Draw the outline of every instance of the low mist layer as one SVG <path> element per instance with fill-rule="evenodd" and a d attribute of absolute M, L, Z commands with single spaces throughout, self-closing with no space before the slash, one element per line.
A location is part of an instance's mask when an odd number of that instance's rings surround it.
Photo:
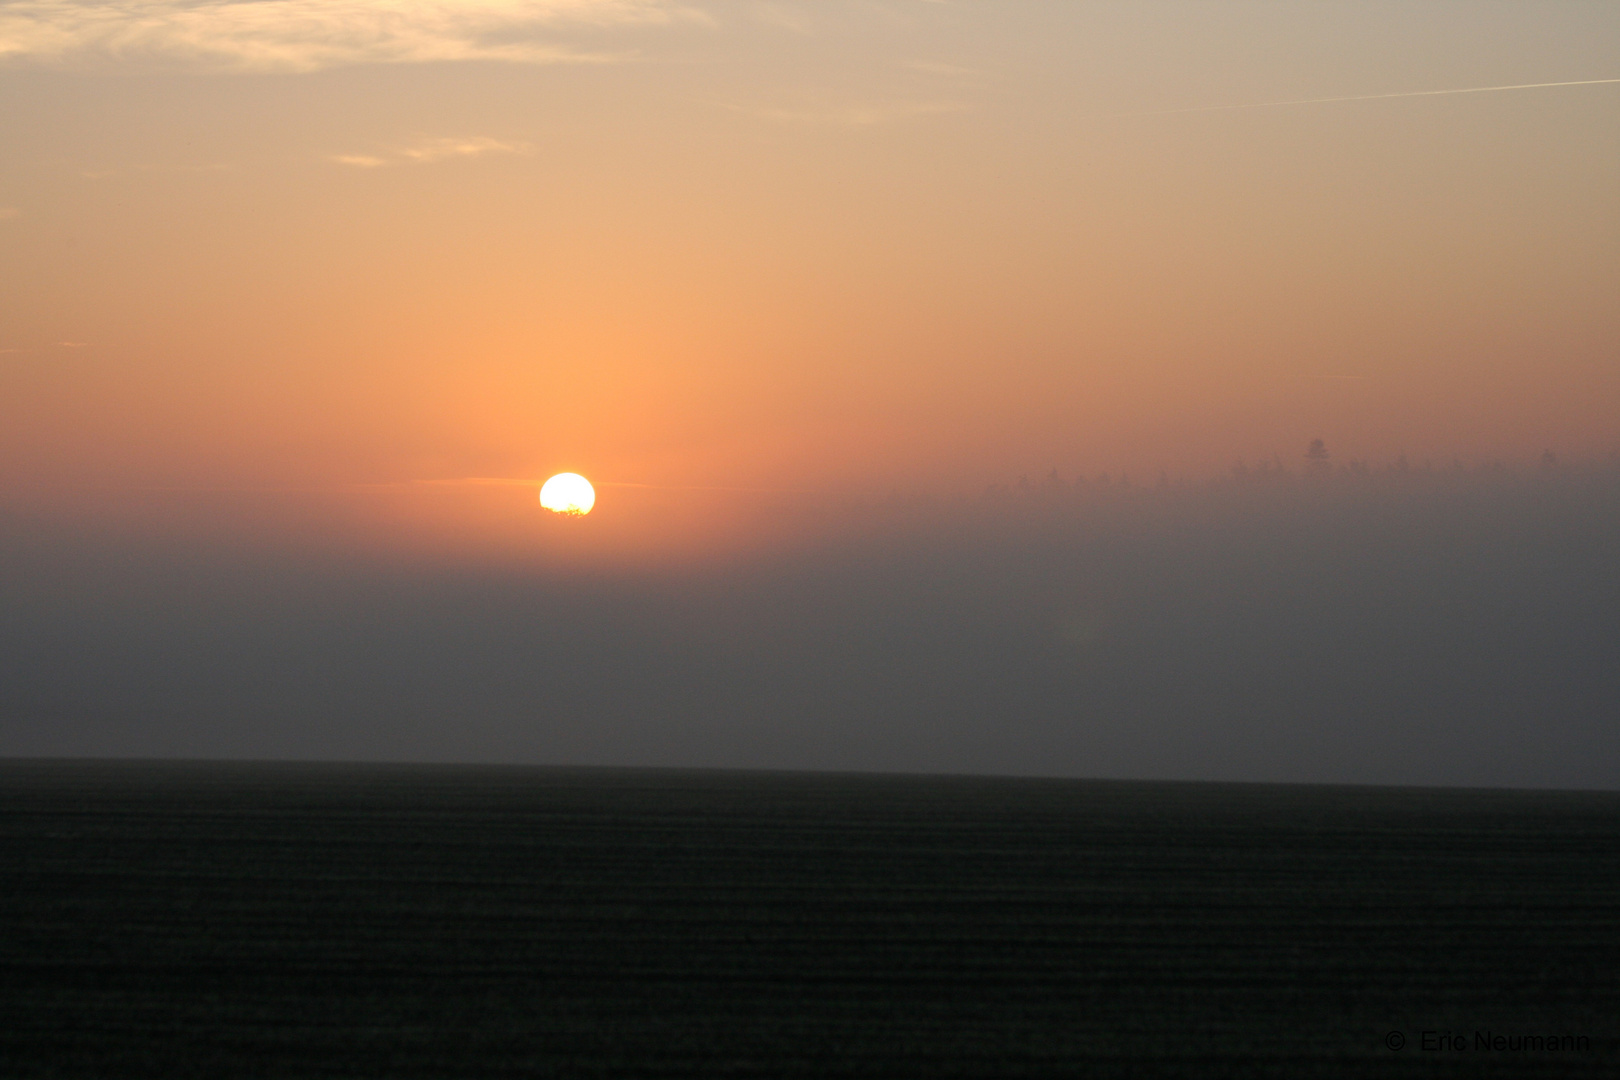
<path fill-rule="evenodd" d="M 192 508 L 220 527 L 206 535 L 94 526 L 12 500 L 0 518 L 0 755 L 151 755 L 727 766 L 1296 781 L 1605 787 L 1620 785 L 1613 703 L 1620 699 L 1620 468 L 1545 466 L 1541 469 L 1245 469 L 1218 483 L 1184 486 L 1048 478 L 957 500 L 885 499 L 858 505 L 764 502 L 735 518 L 778 539 L 672 560 L 598 558 L 563 533 L 471 554 L 446 548 L 387 558 L 331 538 L 330 513 L 311 507 L 308 537 L 258 543 L 240 506 Z"/>

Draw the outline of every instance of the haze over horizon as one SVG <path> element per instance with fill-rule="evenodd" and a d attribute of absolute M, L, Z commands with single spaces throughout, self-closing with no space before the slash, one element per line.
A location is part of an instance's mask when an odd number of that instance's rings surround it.
<path fill-rule="evenodd" d="M 1602 3 L 1105 3 L 690 0 L 0 0 L 0 443 L 0 754 L 340 756 L 1616 787 L 1616 464 L 1620 435 L 1620 6 Z M 562 523 L 537 507 L 538 483 L 563 471 L 597 483 L 591 517 Z"/>

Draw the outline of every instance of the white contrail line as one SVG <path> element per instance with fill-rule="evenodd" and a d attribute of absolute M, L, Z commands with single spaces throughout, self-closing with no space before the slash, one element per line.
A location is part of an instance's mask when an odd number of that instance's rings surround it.
<path fill-rule="evenodd" d="M 1620 78 L 1599 79 L 1437 90 L 1329 97 L 1253 103 L 1213 105 L 1122 114 L 1117 115 L 1162 115 L 1327 103 L 1380 100 L 1385 99 L 1484 93 L 1528 89 L 1614 84 L 1620 83 Z"/>

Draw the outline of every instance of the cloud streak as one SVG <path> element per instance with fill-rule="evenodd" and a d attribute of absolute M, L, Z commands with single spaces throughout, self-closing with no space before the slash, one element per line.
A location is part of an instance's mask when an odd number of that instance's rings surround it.
<path fill-rule="evenodd" d="M 527 154 L 533 151 L 526 143 L 509 142 L 487 137 L 462 138 L 444 138 L 425 140 L 400 152 L 403 156 L 413 161 L 427 163 L 457 157 L 475 157 L 490 154 Z"/>
<path fill-rule="evenodd" d="M 1620 84 L 1620 78 L 1580 80 L 1421 91 L 1414 91 L 1287 100 L 1252 103 L 1213 105 L 1150 111 L 1123 115 L 1166 115 L 1315 104 L 1380 100 L 1421 97 L 1487 93 L 1549 88 Z"/>
<path fill-rule="evenodd" d="M 502 140 L 481 136 L 455 138 L 433 138 L 423 139 L 412 145 L 388 152 L 389 157 L 372 154 L 348 154 L 331 156 L 334 162 L 356 168 L 378 168 L 407 163 L 428 164 L 444 160 L 498 154 L 526 156 L 533 153 L 533 147 L 528 143 Z"/>
<path fill-rule="evenodd" d="M 302 72 L 358 64 L 490 60 L 521 63 L 591 62 L 618 58 L 582 49 L 559 38 L 563 32 L 706 21 L 700 13 L 667 0 L 203 0 L 0 0 L 0 59 L 70 66 L 89 62 L 155 60 L 222 70 Z"/>

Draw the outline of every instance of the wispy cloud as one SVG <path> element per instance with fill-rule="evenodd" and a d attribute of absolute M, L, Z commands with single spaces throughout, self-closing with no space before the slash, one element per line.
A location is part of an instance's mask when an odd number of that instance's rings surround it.
<path fill-rule="evenodd" d="M 504 141 L 486 137 L 461 138 L 442 138 L 427 140 L 400 151 L 403 156 L 417 162 L 431 162 L 454 157 L 474 157 L 489 154 L 529 154 L 533 149 L 526 143 Z"/>
<path fill-rule="evenodd" d="M 533 63 L 597 61 L 613 57 L 581 49 L 561 39 L 562 31 L 706 21 L 700 12 L 670 0 L 200 0 L 0 0 L 0 60 L 61 64 L 152 59 L 241 71 L 308 71 L 355 64 L 482 60 Z"/>
<path fill-rule="evenodd" d="M 533 153 L 533 147 L 527 143 L 477 136 L 457 138 L 429 138 L 420 140 L 414 144 L 378 154 L 356 154 L 334 155 L 331 160 L 340 164 L 358 168 L 377 168 L 407 163 L 425 164 L 454 158 L 477 157 L 491 154 L 526 155 Z"/>
<path fill-rule="evenodd" d="M 13 206 L 0 206 L 0 220 L 14 218 L 20 215 L 20 209 Z"/>
<path fill-rule="evenodd" d="M 1384 100 L 1389 99 L 1474 94 L 1549 88 L 1620 84 L 1620 78 L 1595 79 L 1420 91 L 1413 91 L 1286 100 L 1252 103 L 1209 105 L 1173 109 L 1144 111 L 1133 115 L 1169 115 L 1202 112 L 1304 105 L 1311 104 Z"/>

